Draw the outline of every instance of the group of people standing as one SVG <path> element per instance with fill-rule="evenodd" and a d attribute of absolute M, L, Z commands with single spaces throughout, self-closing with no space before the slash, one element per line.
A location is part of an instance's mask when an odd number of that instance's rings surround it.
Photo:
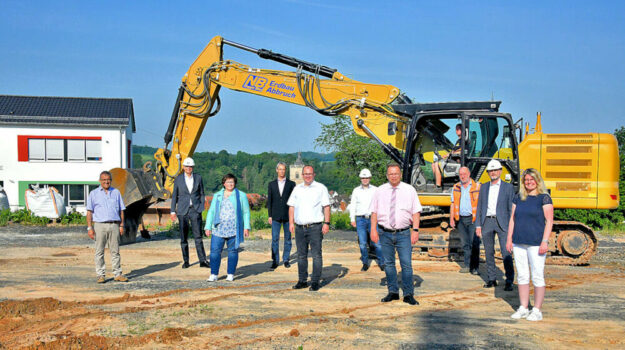
<path fill-rule="evenodd" d="M 553 204 L 540 173 L 534 169 L 527 169 L 522 173 L 519 193 L 515 194 L 514 188 L 511 184 L 501 180 L 502 166 L 498 160 L 491 160 L 486 168 L 490 181 L 483 184 L 476 183 L 470 176 L 470 171 L 466 166 L 459 169 L 460 182 L 454 185 L 451 193 L 450 226 L 456 227 L 460 237 L 464 256 L 463 266 L 459 272 L 478 274 L 480 238 L 483 243 L 487 268 L 485 288 L 497 287 L 497 269 L 495 263 L 495 236 L 497 236 L 503 261 L 505 277 L 504 291 L 512 291 L 516 266 L 520 308 L 510 316 L 514 319 L 526 318 L 531 321 L 543 320 L 541 309 L 545 294 L 544 267 L 553 221 Z M 530 269 L 534 292 L 534 307 L 529 311 L 529 291 Z"/>
<path fill-rule="evenodd" d="M 544 265 L 553 218 L 553 206 L 539 172 L 534 169 L 524 170 L 519 193 L 515 195 L 513 186 L 501 180 L 502 165 L 496 160 L 491 160 L 486 167 L 491 181 L 480 185 L 471 179 L 469 168 L 460 167 L 458 182 L 451 191 L 450 225 L 458 229 L 465 258 L 460 272 L 478 274 L 480 238 L 484 245 L 487 268 L 486 288 L 497 287 L 494 241 L 497 234 L 504 263 L 506 292 L 513 290 L 514 270 L 512 253 L 517 270 L 520 305 L 512 319 L 542 320 L 541 308 L 545 292 Z M 357 230 L 363 271 L 368 271 L 370 264 L 368 244 L 373 245 L 379 268 L 386 273 L 388 294 L 380 301 L 387 302 L 400 299 L 395 254 L 399 257 L 404 302 L 415 306 L 412 260 L 412 247 L 418 241 L 421 206 L 415 187 L 401 181 L 401 167 L 394 163 L 387 166 L 386 175 L 388 182 L 377 188 L 371 184 L 371 172 L 365 168 L 360 173 L 361 185 L 353 190 L 350 208 L 351 223 Z M 323 264 L 322 242 L 330 227 L 330 198 L 326 186 L 315 181 L 314 167 L 307 165 L 302 169 L 303 183 L 297 185 L 286 177 L 286 165 L 281 162 L 276 166 L 277 179 L 268 183 L 268 221 L 272 228 L 271 268 L 290 267 L 291 235 L 295 235 L 297 250 L 298 280 L 293 289 L 320 290 Z M 223 188 L 214 194 L 204 228 L 206 237 L 211 237 L 209 260 L 205 255 L 201 229 L 205 197 L 201 175 L 193 173 L 194 161 L 187 157 L 183 163 L 183 172 L 175 179 L 171 205 L 171 220 L 179 219 L 183 269 L 190 267 L 187 236 L 190 227 L 194 237 L 199 266 L 212 269 L 208 281 L 217 282 L 223 247 L 227 247 L 227 281 L 233 281 L 238 261 L 239 246 L 250 233 L 250 210 L 246 194 L 236 188 L 237 179 L 232 173 L 222 177 Z M 120 270 L 119 241 L 123 232 L 125 207 L 119 191 L 111 187 L 111 174 L 105 171 L 100 174 L 100 186 L 89 194 L 87 202 L 88 234 L 96 243 L 95 263 L 99 283 L 105 283 L 104 246 L 109 243 L 116 282 L 128 282 Z M 534 308 L 529 311 L 529 289 L 530 271 L 535 290 Z M 285 233 L 282 261 L 279 252 L 280 229 Z M 310 250 L 313 262 L 312 275 L 308 284 L 308 254 Z"/>

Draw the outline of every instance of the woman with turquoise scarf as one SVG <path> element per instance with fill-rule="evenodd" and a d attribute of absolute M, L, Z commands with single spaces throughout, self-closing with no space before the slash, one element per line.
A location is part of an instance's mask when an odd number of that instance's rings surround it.
<path fill-rule="evenodd" d="M 217 281 L 221 260 L 221 253 L 225 243 L 227 246 L 228 255 L 227 274 L 226 281 L 233 281 L 236 268 L 238 261 L 238 249 L 244 238 L 249 236 L 250 224 L 250 216 L 249 203 L 245 193 L 235 188 L 237 180 L 234 175 L 229 173 L 222 178 L 222 185 L 225 187 L 220 191 L 214 194 L 206 219 L 205 232 L 207 237 L 211 237 L 210 260 L 211 274 L 207 281 L 212 282 Z"/>

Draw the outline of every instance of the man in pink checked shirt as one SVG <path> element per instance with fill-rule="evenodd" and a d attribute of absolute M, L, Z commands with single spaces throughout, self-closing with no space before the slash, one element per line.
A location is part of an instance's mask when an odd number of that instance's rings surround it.
<path fill-rule="evenodd" d="M 387 178 L 389 182 L 379 187 L 373 196 L 371 204 L 371 240 L 376 243 L 379 241 L 382 247 L 382 253 L 384 257 L 388 291 L 388 295 L 380 300 L 384 303 L 399 299 L 397 275 L 395 264 L 395 251 L 397 251 L 400 260 L 402 279 L 403 301 L 411 305 L 419 304 L 414 297 L 412 262 L 412 245 L 418 241 L 420 214 L 422 208 L 416 190 L 411 186 L 401 181 L 401 170 L 398 164 L 387 165 Z"/>

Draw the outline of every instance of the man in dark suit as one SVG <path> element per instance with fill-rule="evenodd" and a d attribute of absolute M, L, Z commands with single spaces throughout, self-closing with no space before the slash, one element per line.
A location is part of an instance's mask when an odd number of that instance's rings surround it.
<path fill-rule="evenodd" d="M 276 169 L 278 178 L 268 184 L 268 196 L 267 200 L 268 216 L 268 221 L 272 228 L 272 264 L 271 268 L 274 269 L 278 267 L 280 262 L 279 253 L 279 248 L 280 228 L 283 227 L 284 237 L 283 259 L 285 267 L 290 267 L 289 259 L 292 245 L 291 236 L 289 229 L 289 222 L 287 202 L 295 186 L 295 182 L 286 179 L 286 164 L 282 162 L 278 162 Z"/>
<path fill-rule="evenodd" d="M 494 250 L 494 243 L 495 233 L 498 237 L 501 254 L 503 258 L 506 279 L 504 291 L 513 291 L 514 271 L 512 255 L 506 250 L 507 234 L 512 206 L 512 200 L 514 196 L 514 189 L 512 185 L 501 180 L 502 164 L 498 161 L 493 159 L 487 165 L 486 169 L 491 180 L 481 186 L 480 190 L 475 222 L 476 230 L 476 235 L 482 239 L 484 245 L 487 268 L 488 279 L 484 287 L 489 288 L 497 286 L 496 274 L 497 270 L 495 265 Z"/>
<path fill-rule="evenodd" d="M 202 213 L 204 209 L 205 199 L 202 177 L 198 174 L 193 173 L 194 162 L 192 158 L 186 158 L 183 163 L 183 173 L 178 175 L 174 181 L 174 187 L 171 202 L 171 219 L 173 223 L 178 216 L 180 229 L 181 246 L 183 259 L 182 269 L 189 267 L 189 254 L 187 237 L 190 223 L 194 238 L 197 255 L 200 263 L 200 267 L 209 267 L 203 244 L 202 235 Z"/>

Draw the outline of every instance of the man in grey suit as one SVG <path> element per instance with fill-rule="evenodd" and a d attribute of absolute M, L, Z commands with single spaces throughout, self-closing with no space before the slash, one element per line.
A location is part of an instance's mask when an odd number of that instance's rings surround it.
<path fill-rule="evenodd" d="M 178 216 L 180 229 L 181 246 L 183 259 L 182 269 L 189 268 L 189 254 L 187 237 L 190 223 L 194 238 L 197 255 L 200 263 L 200 267 L 209 267 L 203 244 L 202 235 L 202 213 L 204 209 L 205 201 L 202 177 L 198 174 L 193 173 L 194 163 L 193 158 L 186 158 L 183 163 L 183 173 L 177 176 L 174 181 L 174 185 L 171 202 L 171 219 L 173 223 Z"/>
<path fill-rule="evenodd" d="M 484 245 L 488 278 L 484 288 L 491 288 L 497 286 L 496 274 L 497 270 L 495 265 L 494 250 L 494 244 L 495 234 L 498 236 L 501 254 L 503 258 L 506 279 L 504 291 L 513 291 L 514 271 L 512 255 L 506 250 L 507 234 L 512 206 L 512 200 L 514 196 L 514 188 L 511 184 L 501 180 L 502 164 L 493 158 L 487 165 L 486 169 L 491 180 L 481 186 L 476 214 L 476 235 L 482 239 Z"/>

